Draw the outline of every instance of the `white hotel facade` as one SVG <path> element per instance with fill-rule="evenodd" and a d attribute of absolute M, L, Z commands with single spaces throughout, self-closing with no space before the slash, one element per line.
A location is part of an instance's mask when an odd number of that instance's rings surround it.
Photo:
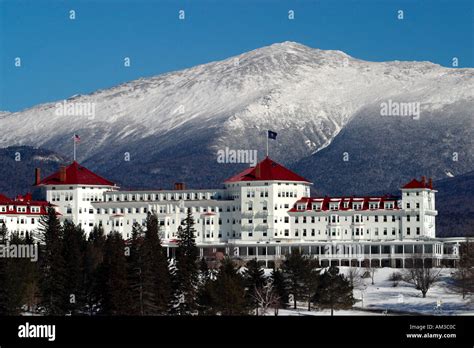
<path fill-rule="evenodd" d="M 14 200 L 0 200 L 0 225 L 3 221 L 9 230 L 20 233 L 37 230 L 39 220 L 37 216 L 48 202 L 54 205 L 63 220 L 68 219 L 81 226 L 88 234 L 95 224 L 102 226 L 106 234 L 115 231 L 121 233 L 124 239 L 130 239 L 133 223 L 144 224 L 148 212 L 156 213 L 159 219 L 161 238 L 171 258 L 176 244 L 176 232 L 190 208 L 195 220 L 196 240 L 202 257 L 213 258 L 225 255 L 244 260 L 256 258 L 270 268 L 297 248 L 303 253 L 318 259 L 322 266 L 330 264 L 343 265 L 365 266 L 369 263 L 377 267 L 409 267 L 414 259 L 423 260 L 428 265 L 454 265 L 462 238 L 436 238 L 435 223 L 437 212 L 435 206 L 435 193 L 430 179 L 413 180 L 401 188 L 401 197 L 386 196 L 372 197 L 310 197 L 310 188 L 312 183 L 267 157 L 256 165 L 226 180 L 222 188 L 198 190 L 185 188 L 183 184 L 178 183 L 173 190 L 124 191 L 111 182 L 90 171 L 76 162 L 41 180 L 39 168 L 36 172 L 36 185 L 44 189 L 45 201 L 30 204 Z M 28 225 L 23 226 L 18 222 L 27 211 L 17 212 L 15 205 L 17 201 L 19 205 L 40 206 L 35 220 L 30 219 Z"/>

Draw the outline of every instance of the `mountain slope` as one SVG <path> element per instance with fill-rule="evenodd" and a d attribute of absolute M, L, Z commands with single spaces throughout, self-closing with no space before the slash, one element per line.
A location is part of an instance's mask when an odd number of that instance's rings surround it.
<path fill-rule="evenodd" d="M 438 216 L 436 221 L 437 225 L 437 236 L 474 236 L 474 171 L 455 177 L 449 178 L 435 182 L 435 188 L 438 192 L 436 198 L 436 204 L 438 212 Z"/>
<path fill-rule="evenodd" d="M 419 144 L 430 143 L 433 154 L 447 152 L 459 141 L 464 151 L 472 138 L 472 123 L 467 114 L 474 99 L 474 69 L 449 69 L 427 62 L 367 62 L 353 58 L 342 52 L 313 49 L 296 43 L 286 42 L 265 47 L 228 59 L 154 77 L 141 79 L 90 94 L 71 97 L 67 103 L 94 103 L 95 116 L 57 116 L 55 103 L 46 103 L 29 109 L 0 116 L 0 147 L 19 145 L 41 146 L 69 156 L 72 152 L 72 135 L 77 132 L 83 138 L 78 150 L 78 158 L 84 164 L 103 173 L 120 184 L 135 187 L 166 187 L 179 180 L 194 186 L 218 185 L 227 177 L 246 165 L 218 164 L 216 152 L 225 148 L 258 150 L 260 159 L 264 156 L 266 129 L 278 131 L 278 140 L 270 142 L 270 155 L 276 160 L 303 170 L 308 178 L 321 183 L 324 179 L 325 191 L 342 184 L 324 172 L 338 166 L 329 167 L 318 159 L 344 134 L 355 134 L 345 130 L 349 123 L 360 127 L 378 125 L 372 130 L 386 132 L 390 137 L 392 162 L 404 167 L 412 160 L 403 147 L 416 137 Z M 359 154 L 374 157 L 368 163 L 379 177 L 373 181 L 372 191 L 397 185 L 406 176 L 428 171 L 438 165 L 439 160 L 417 156 L 414 170 L 406 168 L 386 182 L 386 150 L 370 153 L 367 149 Z M 416 133 L 410 132 L 413 123 L 398 127 L 391 134 L 385 122 L 404 123 L 402 119 L 380 120 L 380 103 L 389 99 L 420 102 L 423 112 Z M 463 165 L 452 169 L 456 175 L 472 169 L 473 153 L 469 151 L 464 153 Z M 340 147 L 362 146 L 368 134 L 359 130 L 360 137 Z M 347 187 L 348 190 L 367 190 L 367 181 L 359 186 Z M 454 137 L 448 146 L 440 139 L 448 135 Z M 429 133 L 434 123 L 438 131 L 434 139 Z M 433 176 L 438 179 L 442 173 L 433 170 Z M 335 160 L 341 156 L 332 152 Z M 384 143 L 380 137 L 377 144 Z M 446 132 L 440 131 L 443 124 Z"/>

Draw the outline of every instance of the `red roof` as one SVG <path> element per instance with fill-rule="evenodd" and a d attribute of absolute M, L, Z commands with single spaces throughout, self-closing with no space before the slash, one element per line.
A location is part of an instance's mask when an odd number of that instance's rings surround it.
<path fill-rule="evenodd" d="M 6 203 L 11 201 L 10 198 L 7 197 L 1 194 L 0 195 L 0 203 Z"/>
<path fill-rule="evenodd" d="M 415 179 L 412 180 L 408 183 L 401 188 L 403 189 L 433 189 L 432 181 L 431 177 L 427 182 L 426 179 L 423 175 L 421 181 L 419 181 Z"/>
<path fill-rule="evenodd" d="M 0 213 L 3 215 L 45 215 L 47 212 L 47 208 L 49 204 L 47 201 L 33 201 L 31 193 L 27 193 L 25 196 L 19 195 L 14 199 L 10 199 L 5 196 L 0 194 L 0 205 L 7 205 L 7 211 Z M 25 211 L 18 211 L 17 206 L 26 207 Z M 32 212 L 32 207 L 40 208 L 39 211 Z"/>
<path fill-rule="evenodd" d="M 310 181 L 298 175 L 290 170 L 279 164 L 275 162 L 268 157 L 265 158 L 265 159 L 258 163 L 255 167 L 251 167 L 232 177 L 224 181 L 227 183 L 229 182 L 252 181 L 290 181 L 305 182 L 310 183 Z"/>
<path fill-rule="evenodd" d="M 65 168 L 65 176 L 63 181 L 60 180 L 61 170 L 51 175 L 40 181 L 39 185 L 92 185 L 111 186 L 115 186 L 114 183 L 96 174 L 74 161 L 73 163 Z"/>
<path fill-rule="evenodd" d="M 327 197 L 304 197 L 297 201 L 294 205 L 289 211 L 290 212 L 312 211 L 312 202 L 321 203 L 321 211 L 326 211 L 330 210 L 330 203 L 335 203 L 339 202 L 339 206 L 337 210 L 344 211 L 353 209 L 352 203 L 362 203 L 362 206 L 360 210 L 378 210 L 369 208 L 369 203 L 375 203 L 379 202 L 379 209 L 384 209 L 384 202 L 390 202 L 394 203 L 392 210 L 398 210 L 397 201 L 398 197 L 387 195 L 380 197 Z M 305 204 L 305 210 L 298 210 L 296 206 L 303 203 Z M 348 203 L 346 208 L 344 207 L 344 203 Z"/>

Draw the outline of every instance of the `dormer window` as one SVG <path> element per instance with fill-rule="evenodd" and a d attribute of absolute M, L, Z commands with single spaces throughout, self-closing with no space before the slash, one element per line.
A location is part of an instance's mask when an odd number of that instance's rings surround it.
<path fill-rule="evenodd" d="M 312 205 L 312 209 L 315 210 L 321 210 L 321 203 L 313 203 Z"/>
<path fill-rule="evenodd" d="M 338 210 L 339 206 L 339 203 L 330 203 L 330 210 Z"/>
<path fill-rule="evenodd" d="M 304 204 L 298 204 L 297 206 L 297 210 L 300 211 L 304 211 L 306 207 L 306 205 Z"/>
<path fill-rule="evenodd" d="M 379 205 L 378 203 L 369 203 L 369 209 L 374 210 L 374 209 L 378 209 Z"/>
<path fill-rule="evenodd" d="M 353 209 L 356 210 L 361 210 L 362 208 L 362 203 L 353 203 Z"/>
<path fill-rule="evenodd" d="M 386 202 L 385 205 L 385 209 L 393 209 L 394 207 L 394 203 L 392 202 Z"/>

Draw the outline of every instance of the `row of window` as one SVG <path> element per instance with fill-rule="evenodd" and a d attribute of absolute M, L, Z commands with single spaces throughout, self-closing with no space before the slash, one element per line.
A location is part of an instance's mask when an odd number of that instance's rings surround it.
<path fill-rule="evenodd" d="M 7 210 L 7 206 L 0 206 L 0 212 L 5 212 L 3 213 L 9 212 L 28 213 L 26 212 L 35 213 L 39 213 L 40 211 L 40 207 L 34 206 L 8 206 L 8 208 Z"/>
<path fill-rule="evenodd" d="M 340 222 L 340 215 L 332 215 L 329 217 L 323 217 L 325 222 L 338 223 Z M 364 221 L 364 217 L 361 215 L 352 215 L 351 218 L 351 222 L 356 223 L 360 223 Z M 309 223 L 307 222 L 316 223 L 316 217 L 312 216 L 311 217 L 301 216 L 302 223 Z M 400 220 L 400 216 L 391 215 L 390 222 L 395 222 L 396 220 Z M 383 222 L 388 222 L 389 216 L 383 214 L 382 219 Z M 375 215 L 373 218 L 373 222 L 379 222 L 379 215 Z M 294 220 L 297 225 L 301 219 L 299 217 L 295 217 Z M 420 221 L 420 215 L 414 216 L 415 221 Z M 411 216 L 406 216 L 406 221 L 409 222 L 411 221 Z M 371 217 L 367 215 L 365 221 L 369 222 Z M 344 221 L 348 222 L 348 216 L 344 216 Z M 317 217 L 317 220 L 319 223 L 321 221 L 321 217 Z"/>
<path fill-rule="evenodd" d="M 38 220 L 40 219 L 32 218 L 31 219 L 25 218 L 12 218 L 11 217 L 10 222 L 15 222 L 18 224 L 35 224 L 40 221 Z M 8 220 L 0 218 L 0 224 L 1 226 L 4 222 L 6 225 L 7 221 Z"/>

